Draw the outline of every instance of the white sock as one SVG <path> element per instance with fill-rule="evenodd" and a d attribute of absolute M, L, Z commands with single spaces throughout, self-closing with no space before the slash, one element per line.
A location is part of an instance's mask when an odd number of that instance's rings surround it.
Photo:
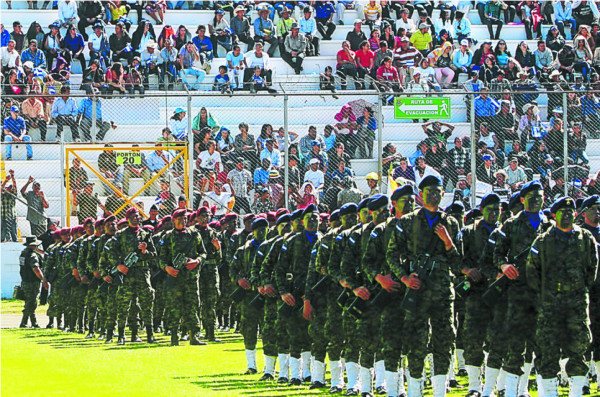
<path fill-rule="evenodd" d="M 405 394 L 406 394 L 406 390 L 404 380 L 404 372 L 408 370 L 402 366 L 402 360 L 401 363 L 400 367 L 398 371 L 398 395 Z"/>
<path fill-rule="evenodd" d="M 339 360 L 337 361 L 330 361 L 331 381 L 331 386 L 334 387 L 334 386 L 342 388 L 344 387 L 344 383 L 343 370 L 341 362 Z"/>
<path fill-rule="evenodd" d="M 570 378 L 570 380 L 569 397 L 582 397 L 582 390 L 586 383 L 587 376 L 574 376 Z"/>
<path fill-rule="evenodd" d="M 497 387 L 496 387 L 498 391 L 505 390 L 506 386 L 506 378 L 507 372 L 502 369 L 500 369 L 497 380 Z"/>
<path fill-rule="evenodd" d="M 444 397 L 446 396 L 447 386 L 447 375 L 434 375 L 432 378 L 433 397 Z"/>
<path fill-rule="evenodd" d="M 496 385 L 496 381 L 498 377 L 500 370 L 486 366 L 485 369 L 485 373 L 484 386 L 482 394 L 484 396 L 490 396 L 494 390 Z M 468 372 L 468 367 L 467 370 Z"/>
<path fill-rule="evenodd" d="M 358 389 L 357 385 L 360 366 L 356 363 L 352 362 L 348 362 L 346 365 L 346 369 L 347 377 L 348 381 L 347 388 L 352 389 Z"/>
<path fill-rule="evenodd" d="M 594 363 L 595 373 L 598 379 L 599 377 L 600 379 L 600 361 L 595 361 Z"/>
<path fill-rule="evenodd" d="M 289 354 L 278 354 L 279 368 L 279 378 L 285 378 L 289 379 Z"/>
<path fill-rule="evenodd" d="M 508 397 L 518 397 L 518 392 L 520 376 L 515 374 L 510 373 L 506 373 L 505 382 L 506 382 L 505 389 L 505 396 Z"/>
<path fill-rule="evenodd" d="M 549 379 L 543 379 L 542 381 L 544 392 L 545 397 L 558 397 L 558 379 L 556 378 L 553 378 Z"/>
<path fill-rule="evenodd" d="M 448 374 L 448 380 L 454 380 L 456 379 L 455 374 L 455 358 L 453 354 L 451 357 L 451 359 Z"/>
<path fill-rule="evenodd" d="M 540 374 L 536 374 L 536 379 L 537 387 L 538 397 L 545 397 L 545 393 L 544 388 L 543 379 Z"/>
<path fill-rule="evenodd" d="M 467 365 L 466 370 L 468 374 L 468 378 L 469 382 L 468 391 L 481 391 L 481 368 L 477 366 Z"/>
<path fill-rule="evenodd" d="M 597 371 L 595 365 L 596 364 L 595 360 L 590 360 L 589 367 L 589 373 L 590 377 L 597 375 Z"/>
<path fill-rule="evenodd" d="M 456 354 L 458 362 L 458 368 L 459 370 L 466 369 L 466 366 L 464 356 L 464 350 L 462 349 L 456 349 Z"/>
<path fill-rule="evenodd" d="M 398 372 L 386 371 L 385 372 L 385 380 L 387 392 L 387 396 L 390 397 L 397 397 L 399 394 L 398 390 L 399 376 Z"/>
<path fill-rule="evenodd" d="M 528 393 L 529 375 L 530 377 L 532 365 L 531 363 L 525 363 L 523 369 L 524 373 L 520 376 L 518 390 L 518 396 L 524 395 L 524 394 Z"/>
<path fill-rule="evenodd" d="M 375 378 L 375 388 L 381 387 L 381 386 L 385 387 L 387 384 L 385 378 L 386 369 L 385 368 L 385 362 L 382 360 L 375 362 L 374 368 Z"/>
<path fill-rule="evenodd" d="M 289 361 L 290 373 L 291 379 L 301 379 L 300 367 L 301 365 L 301 360 L 290 356 Z"/>
<path fill-rule="evenodd" d="M 276 358 L 277 357 L 271 356 L 266 356 L 265 354 L 264 358 L 265 362 L 264 373 L 273 375 L 275 370 Z"/>
<path fill-rule="evenodd" d="M 247 360 L 247 363 L 248 369 L 255 369 L 255 371 L 257 367 L 256 364 L 256 350 L 250 350 L 246 349 L 245 351 Z"/>
<path fill-rule="evenodd" d="M 372 392 L 372 388 L 373 380 L 371 368 L 360 367 L 360 378 L 361 392 L 364 393 L 370 393 Z"/>
<path fill-rule="evenodd" d="M 315 360 L 313 362 L 312 372 L 312 376 L 311 379 L 313 383 L 319 381 L 317 382 L 325 383 L 325 363 Z"/>
<path fill-rule="evenodd" d="M 311 353 L 309 352 L 303 352 L 302 351 L 301 356 L 301 357 L 302 379 L 306 378 L 310 376 L 311 376 L 311 370 L 310 366 L 311 360 Z"/>
<path fill-rule="evenodd" d="M 415 378 L 409 377 L 408 380 L 408 397 L 422 397 L 422 379 L 420 378 Z"/>

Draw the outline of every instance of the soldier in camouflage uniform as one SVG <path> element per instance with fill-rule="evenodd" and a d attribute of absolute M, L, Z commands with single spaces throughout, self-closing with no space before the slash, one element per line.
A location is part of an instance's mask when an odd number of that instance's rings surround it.
<path fill-rule="evenodd" d="M 228 256 L 232 242 L 233 236 L 236 230 L 236 226 L 238 215 L 234 213 L 229 213 L 220 221 L 224 228 L 221 239 L 222 253 L 222 257 L 218 267 L 220 294 L 216 310 L 219 327 L 219 331 L 229 332 L 230 312 L 232 302 L 229 296 L 233 290 L 234 286 L 230 278 L 230 258 Z"/>
<path fill-rule="evenodd" d="M 311 257 L 310 266 L 308 272 L 304 295 L 305 295 L 305 306 L 310 308 L 309 312 L 304 311 L 304 318 L 310 321 L 309 330 L 309 335 L 312 341 L 311 350 L 311 354 L 314 358 L 311 378 L 312 382 L 311 389 L 326 387 L 325 380 L 325 358 L 329 342 L 325 334 L 325 326 L 327 319 L 327 308 L 329 292 L 335 285 L 327 274 L 327 267 L 319 266 L 328 260 L 332 241 L 335 236 L 340 225 L 339 216 L 339 210 L 335 210 L 329 218 L 331 226 L 319 240 L 315 244 L 314 253 Z M 328 219 L 321 214 L 321 221 Z M 328 227 L 320 227 L 321 232 Z M 319 287 L 315 289 L 316 283 L 319 283 Z M 320 259 L 321 256 L 328 258 L 326 259 Z"/>
<path fill-rule="evenodd" d="M 75 241 L 78 248 L 76 257 L 74 257 L 75 262 L 74 267 L 77 271 L 81 282 L 74 287 L 72 299 L 75 301 L 75 317 L 77 321 L 77 329 L 78 333 L 83 333 L 85 328 L 84 319 L 90 280 L 88 276 L 86 263 L 87 255 L 91 245 L 91 242 L 94 237 L 94 218 L 87 218 L 84 220 L 83 227 L 86 233 L 77 240 Z"/>
<path fill-rule="evenodd" d="M 178 332 L 181 320 L 181 327 L 185 330 L 190 330 L 190 345 L 200 345 L 204 343 L 195 338 L 200 329 L 200 323 L 197 315 L 198 305 L 198 276 L 200 272 L 200 268 L 206 258 L 206 250 L 199 234 L 190 228 L 186 228 L 186 209 L 181 209 L 174 212 L 173 221 L 174 229 L 165 233 L 160 242 L 159 256 L 161 268 L 168 273 L 165 310 L 168 314 L 167 318 L 168 322 L 167 326 L 171 333 L 171 346 L 179 345 Z M 183 260 L 179 259 L 182 254 Z"/>
<path fill-rule="evenodd" d="M 77 263 L 79 248 L 79 240 L 85 232 L 84 228 L 81 226 L 76 226 L 72 228 L 72 241 L 64 247 L 64 252 L 61 258 L 61 266 L 65 269 L 65 273 L 71 273 L 75 280 L 67 286 L 65 286 L 65 295 L 66 300 L 64 301 L 65 321 L 65 331 L 76 332 L 77 312 L 77 307 L 82 297 L 80 286 L 80 277 L 77 268 Z"/>
<path fill-rule="evenodd" d="M 274 276 L 277 290 L 281 298 L 278 321 L 283 321 L 286 327 L 290 349 L 290 359 L 289 363 L 291 376 L 289 385 L 300 385 L 303 381 L 310 381 L 310 339 L 308 333 L 308 324 L 300 311 L 302 298 L 304 293 L 311 254 L 313 247 L 319 236 L 318 230 L 319 220 L 316 206 L 312 204 L 303 210 L 302 217 L 305 231 L 292 235 L 282 246 L 279 260 L 274 266 Z"/>
<path fill-rule="evenodd" d="M 46 326 L 47 330 L 54 327 L 54 317 L 57 313 L 56 306 L 55 281 L 57 280 L 58 270 L 56 266 L 57 262 L 58 252 L 62 243 L 60 229 L 58 229 L 52 233 L 55 242 L 47 248 L 44 260 L 43 272 L 48 282 L 51 286 L 50 295 L 49 293 L 47 314 L 49 318 L 49 322 Z M 58 326 L 61 326 L 60 317 L 58 320 L 59 321 Z"/>
<path fill-rule="evenodd" d="M 493 245 L 489 244 L 490 234 L 500 225 L 498 221 L 500 213 L 500 197 L 493 193 L 485 196 L 479 204 L 484 217 L 463 228 L 463 266 L 467 275 L 463 276 L 463 288 L 459 290 L 465 300 L 466 310 L 464 328 L 464 353 L 469 382 L 469 389 L 468 396 L 480 396 L 482 391 L 481 380 L 481 367 L 484 361 L 483 350 L 487 331 L 492 318 L 492 312 L 487 305 L 483 302 L 481 297 L 488 287 L 488 281 L 484 274 L 483 267 L 492 261 L 492 251 Z"/>
<path fill-rule="evenodd" d="M 341 270 L 342 278 L 357 297 L 362 300 L 366 309 L 362 311 L 362 315 L 357 320 L 357 334 L 360 341 L 360 388 L 362 393 L 371 395 L 373 387 L 373 378 L 372 371 L 377 361 L 375 373 L 377 377 L 377 394 L 386 393 L 384 384 L 385 374 L 385 367 L 381 353 L 380 316 L 380 311 L 376 308 L 367 306 L 365 302 L 371 298 L 370 290 L 374 287 L 375 278 L 370 279 L 367 275 L 367 267 L 382 265 L 382 259 L 372 253 L 363 258 L 367 252 L 367 245 L 371 239 L 378 239 L 380 231 L 373 231 L 379 225 L 383 226 L 389 214 L 388 208 L 389 200 L 387 196 L 379 194 L 372 195 L 367 206 L 372 221 L 353 231 L 350 236 L 348 247 L 344 252 L 341 264 Z M 378 278 L 387 286 L 399 285 L 389 276 L 385 281 L 382 276 Z"/>
<path fill-rule="evenodd" d="M 291 231 L 290 215 L 284 214 L 277 219 L 275 227 L 278 234 L 273 238 L 265 240 L 259 247 L 254 259 L 251 271 L 251 279 L 256 281 L 258 292 L 263 296 L 264 306 L 264 315 L 263 324 L 261 331 L 265 364 L 264 374 L 258 381 L 274 380 L 275 367 L 277 356 L 277 296 L 272 277 L 272 268 L 271 263 L 266 263 L 266 258 L 271 250 L 280 251 L 283 243 L 284 235 Z"/>
<path fill-rule="evenodd" d="M 222 254 L 221 245 L 216 231 L 208 227 L 208 223 L 210 216 L 210 210 L 206 207 L 201 207 L 196 213 L 196 219 L 197 223 L 195 227 L 196 232 L 201 236 L 206 252 L 206 260 L 201 267 L 199 275 L 199 284 L 202 324 L 205 329 L 207 340 L 214 342 L 221 342 L 215 337 L 216 315 L 215 309 L 218 300 L 219 288 L 219 278 L 218 267 L 222 260 Z"/>
<path fill-rule="evenodd" d="M 88 280 L 90 280 L 87 297 L 87 307 L 88 333 L 85 338 L 95 338 L 96 324 L 103 326 L 104 321 L 100 316 L 99 311 L 101 302 L 99 295 L 98 287 L 101 282 L 101 274 L 98 267 L 99 257 L 105 241 L 104 237 L 104 219 L 99 219 L 94 224 L 94 229 L 95 233 L 89 241 L 89 247 L 86 252 L 86 257 L 80 255 L 78 259 L 78 266 L 80 274 L 85 275 Z M 98 322 L 95 321 L 98 317 Z"/>
<path fill-rule="evenodd" d="M 100 335 L 99 339 L 105 338 L 105 343 L 109 344 L 113 342 L 113 335 L 116 324 L 117 316 L 117 301 L 116 299 L 119 286 L 113 284 L 110 275 L 112 268 L 109 257 L 109 253 L 113 246 L 116 240 L 114 237 L 117 231 L 117 219 L 113 214 L 105 219 L 104 225 L 105 229 L 104 245 L 102 247 L 102 240 L 98 243 L 102 248 L 98 247 L 100 256 L 98 266 L 98 270 L 101 274 L 103 280 L 103 284 L 107 282 L 107 290 L 99 291 L 100 307 L 100 311 L 99 318 L 105 319 L 103 327 L 106 335 Z"/>
<path fill-rule="evenodd" d="M 405 346 L 409 361 L 410 376 L 408 380 L 409 394 L 418 397 L 422 396 L 420 375 L 424 366 L 424 360 L 428 353 L 428 345 L 429 339 L 435 365 L 435 375 L 431 378 L 434 396 L 446 396 L 446 382 L 455 335 L 453 324 L 452 302 L 454 297 L 450 275 L 451 271 L 456 275 L 461 273 L 461 255 L 462 251 L 459 226 L 456 220 L 439 211 L 439 205 L 443 196 L 442 182 L 437 176 L 428 176 L 423 179 L 419 185 L 420 196 L 423 201 L 423 207 L 402 217 L 390 240 L 386 257 L 390 268 L 395 276 L 411 289 L 424 289 L 420 294 L 420 302 L 415 312 L 407 311 L 404 324 Z M 424 288 L 414 269 L 418 257 L 425 254 L 429 255 L 431 268 L 427 269 L 434 288 Z"/>
<path fill-rule="evenodd" d="M 259 247 L 265 240 L 268 226 L 268 222 L 263 218 L 258 218 L 252 222 L 252 236 L 254 237 L 239 248 L 233 258 L 230 270 L 231 272 L 231 277 L 243 291 L 243 297 L 239 304 L 241 311 L 241 320 L 240 329 L 244 340 L 245 352 L 247 360 L 247 370 L 245 374 L 257 374 L 256 357 L 256 349 L 258 330 L 260 324 L 263 318 L 263 313 L 257 306 L 249 304 L 256 293 L 257 280 L 252 280 L 251 275 L 251 267 Z"/>
<path fill-rule="evenodd" d="M 42 243 L 34 236 L 27 236 L 24 244 L 26 248 L 21 253 L 19 259 L 20 268 L 21 284 L 25 297 L 25 301 L 22 319 L 20 324 L 20 328 L 26 328 L 29 319 L 31 322 L 31 328 L 40 328 L 36 321 L 35 312 L 37 305 L 37 298 L 40 291 L 40 281 L 43 280 L 44 288 L 48 289 L 49 285 L 45 279 L 41 269 L 42 267 L 42 256 L 38 251 L 38 247 Z"/>
<path fill-rule="evenodd" d="M 575 201 L 569 197 L 559 199 L 551 206 L 551 213 L 557 224 L 534 240 L 528 258 L 526 270 L 527 283 L 536 295 L 538 313 L 535 339 L 539 355 L 536 359 L 536 369 L 542 378 L 544 397 L 558 397 L 558 380 L 556 375 L 560 369 L 559 362 L 561 358 L 568 358 L 566 369 L 571 381 L 570 396 L 582 396 L 582 390 L 586 383 L 589 368 L 585 361 L 585 356 L 591 344 L 588 312 L 589 308 L 588 295 L 589 290 L 594 284 L 597 276 L 598 262 L 598 255 L 594 236 L 588 231 L 573 224 L 576 214 Z"/>
<path fill-rule="evenodd" d="M 412 185 L 406 185 L 395 190 L 391 196 L 395 216 L 376 226 L 371 234 L 363 259 L 363 267 L 368 278 L 373 284 L 379 283 L 382 289 L 388 292 L 385 297 L 381 315 L 381 324 L 380 328 L 385 375 L 375 374 L 384 378 L 388 397 L 397 397 L 405 393 L 403 368 L 401 364 L 403 335 L 402 333 L 404 316 L 398 309 L 401 303 L 404 292 L 404 285 L 393 278 L 386 259 L 386 254 L 390 239 L 399 223 L 399 219 L 404 215 L 413 211 L 414 203 L 414 189 Z"/>
<path fill-rule="evenodd" d="M 161 326 L 166 324 L 166 319 L 162 320 L 165 314 L 166 288 L 166 273 L 160 266 L 160 262 L 158 256 L 160 247 L 159 243 L 165 233 L 172 229 L 172 219 L 171 215 L 164 216 L 158 225 L 152 238 L 154 246 L 157 250 L 157 256 L 153 264 L 151 282 L 152 280 L 152 286 L 155 291 L 155 296 L 153 308 L 153 322 L 154 332 L 158 333 L 162 331 Z"/>
<path fill-rule="evenodd" d="M 152 308 L 154 296 L 154 292 L 150 284 L 150 273 L 149 269 L 150 263 L 157 254 L 149 232 L 140 227 L 140 216 L 137 207 L 132 207 L 126 211 L 126 218 L 128 222 L 128 227 L 116 233 L 114 243 L 108 255 L 111 263 L 122 274 L 123 282 L 117 294 L 117 307 L 118 345 L 125 345 L 125 327 L 129 310 L 133 310 L 137 299 L 140 303 L 142 319 L 146 328 L 148 343 L 156 343 L 153 336 Z M 134 324 L 130 324 L 132 331 L 131 342 L 139 342 L 137 334 L 137 320 Z M 137 259 L 128 267 L 127 256 L 135 255 Z"/>
<path fill-rule="evenodd" d="M 514 263 L 514 258 L 531 247 L 533 240 L 551 227 L 552 223 L 544 214 L 540 212 L 544 201 L 544 193 L 542 185 L 537 181 L 533 181 L 524 185 L 520 192 L 520 200 L 524 206 L 524 210 L 508 220 L 500 229 L 495 239 L 494 262 L 496 269 L 504 274 L 510 280 L 508 285 L 507 294 L 508 303 L 505 321 L 505 331 L 507 335 L 507 355 L 503 368 L 506 373 L 506 387 L 505 391 L 507 396 L 520 395 L 527 393 L 532 357 L 535 350 L 535 330 L 537 313 L 535 305 L 535 294 L 528 286 L 526 280 L 526 270 L 522 263 Z"/>

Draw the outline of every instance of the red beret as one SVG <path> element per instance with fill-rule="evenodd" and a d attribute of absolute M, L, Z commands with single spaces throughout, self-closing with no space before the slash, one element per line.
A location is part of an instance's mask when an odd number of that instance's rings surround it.
<path fill-rule="evenodd" d="M 280 216 L 285 214 L 289 214 L 290 213 L 288 209 L 286 208 L 281 208 L 277 210 L 276 214 L 276 218 L 279 219 Z"/>
<path fill-rule="evenodd" d="M 60 234 L 61 236 L 68 235 L 70 234 L 71 230 L 69 227 L 65 227 L 60 230 Z"/>
<path fill-rule="evenodd" d="M 134 207 L 129 208 L 126 212 L 125 216 L 127 217 L 125 218 L 129 218 L 130 216 L 139 214 L 139 212 L 138 208 L 134 206 Z"/>
<path fill-rule="evenodd" d="M 185 216 L 187 212 L 186 209 L 179 209 L 175 211 L 172 216 L 174 218 L 178 217 Z M 164 222 L 164 219 L 163 220 Z"/>
<path fill-rule="evenodd" d="M 218 221 L 213 221 L 208 224 L 211 228 L 219 228 L 220 226 L 220 222 Z"/>
<path fill-rule="evenodd" d="M 99 228 L 103 226 L 105 222 L 105 219 L 99 219 L 94 223 L 94 227 L 97 228 Z"/>
<path fill-rule="evenodd" d="M 237 220 L 238 216 L 236 213 L 232 212 L 227 214 L 223 217 L 223 222 L 227 222 L 231 220 Z"/>
<path fill-rule="evenodd" d="M 250 222 L 254 220 L 255 216 L 254 214 L 250 213 L 249 214 L 245 214 L 243 218 L 243 221 L 246 222 L 250 221 Z"/>
<path fill-rule="evenodd" d="M 330 215 L 327 213 L 322 213 L 319 215 L 321 219 L 329 219 Z"/>
<path fill-rule="evenodd" d="M 261 213 L 254 216 L 256 217 L 253 219 L 262 218 L 267 219 L 267 214 L 265 213 Z"/>
<path fill-rule="evenodd" d="M 116 216 L 112 215 L 110 215 L 110 216 L 104 219 L 104 224 L 116 221 L 117 220 Z"/>
<path fill-rule="evenodd" d="M 154 226 L 150 225 L 144 225 L 143 228 L 148 231 L 151 232 L 153 232 L 155 230 Z"/>
<path fill-rule="evenodd" d="M 172 217 L 171 215 L 167 215 L 163 217 L 161 221 L 161 225 L 163 223 L 169 222 L 172 222 Z"/>
<path fill-rule="evenodd" d="M 273 222 L 271 221 L 276 221 L 277 217 L 276 216 L 276 212 L 274 211 L 269 211 L 267 214 L 266 218 L 267 220 Z"/>
<path fill-rule="evenodd" d="M 61 230 L 57 230 L 52 233 L 53 238 L 59 238 L 61 234 Z"/>
<path fill-rule="evenodd" d="M 88 223 L 92 223 L 93 225 L 94 221 L 94 218 L 89 217 L 84 220 L 83 225 L 87 225 Z"/>
<path fill-rule="evenodd" d="M 203 214 L 208 214 L 210 213 L 210 209 L 208 207 L 204 206 L 202 207 L 200 207 L 196 212 L 196 216 L 199 216 Z"/>

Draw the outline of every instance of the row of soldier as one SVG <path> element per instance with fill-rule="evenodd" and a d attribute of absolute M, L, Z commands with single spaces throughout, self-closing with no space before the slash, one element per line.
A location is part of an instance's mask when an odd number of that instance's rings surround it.
<path fill-rule="evenodd" d="M 569 198 L 560 199 L 544 214 L 543 188 L 537 181 L 527 184 L 505 204 L 494 193 L 483 198 L 479 211 L 464 228 L 462 214 L 455 215 L 456 205 L 442 212 L 439 207 L 443 194 L 440 179 L 427 176 L 418 187 L 423 206 L 414 211 L 415 193 L 412 186 L 401 187 L 390 196 L 376 195 L 357 204 L 348 204 L 331 214 L 328 228 L 323 228 L 314 205 L 290 214 L 278 213 L 275 222 L 247 214 L 242 232 L 235 231 L 237 217 L 232 213 L 221 221 L 221 232 L 208 227 L 209 211 L 204 207 L 191 215 L 185 210 L 178 210 L 171 217 L 173 229 L 158 226 L 155 235 L 139 226 L 139 213 L 133 208 L 127 212 L 125 229 L 116 233 L 116 218 L 84 223 L 75 263 L 69 254 L 70 237 L 62 238 L 48 253 L 44 274 L 51 274 L 54 262 L 62 264 L 56 280 L 66 280 L 70 270 L 77 282 L 61 296 L 60 287 L 50 297 L 49 317 L 64 315 L 70 330 L 83 315 L 86 294 L 89 333 L 99 327 L 110 341 L 116 321 L 120 344 L 124 342 L 124 327 L 129 322 L 134 341 L 137 337 L 137 298 L 150 343 L 154 341 L 152 331 L 160 322 L 161 290 L 164 295 L 164 323 L 171 336 L 171 344 L 178 344 L 178 331 L 188 332 L 196 345 L 201 319 L 209 340 L 214 340 L 215 310 L 229 311 L 230 298 L 241 313 L 240 329 L 244 338 L 249 375 L 257 372 L 256 345 L 260 328 L 265 366 L 261 381 L 274 380 L 276 361 L 280 361 L 278 383 L 311 383 L 311 388 L 325 388 L 325 356 L 330 363 L 331 393 L 372 395 L 373 387 L 378 394 L 420 396 L 424 386 L 425 360 L 429 355 L 433 396 L 445 396 L 451 375 L 454 349 L 464 362 L 469 381 L 467 396 L 492 396 L 494 391 L 512 397 L 526 396 L 532 364 L 535 358 L 538 395 L 558 396 L 558 372 L 567 373 L 573 396 L 589 393 L 588 368 L 600 352 L 596 239 L 600 229 L 600 198 L 592 196 L 581 205 L 581 227 L 576 225 L 575 201 Z M 162 284 L 151 282 L 153 269 L 165 278 Z M 90 282 L 94 278 L 108 285 L 105 289 Z M 33 313 L 26 303 L 23 320 Z M 38 268 L 36 280 L 47 280 Z"/>

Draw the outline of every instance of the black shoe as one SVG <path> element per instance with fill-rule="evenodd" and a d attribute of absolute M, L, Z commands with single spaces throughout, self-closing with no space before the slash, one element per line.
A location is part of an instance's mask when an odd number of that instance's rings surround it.
<path fill-rule="evenodd" d="M 457 374 L 460 377 L 464 377 L 468 376 L 468 374 L 466 370 L 467 369 L 460 369 Z"/>
<path fill-rule="evenodd" d="M 505 390 L 501 390 L 496 393 L 498 397 L 505 397 L 505 392 L 506 394 Z"/>
<path fill-rule="evenodd" d="M 41 327 L 36 323 L 35 323 L 31 325 L 31 328 L 35 328 L 39 329 Z"/>
<path fill-rule="evenodd" d="M 190 345 L 197 346 L 202 346 L 207 345 L 207 343 L 203 341 L 201 341 L 197 338 L 195 337 L 190 340 Z"/>
<path fill-rule="evenodd" d="M 279 377 L 277 381 L 278 384 L 287 384 L 289 381 L 287 377 Z"/>
<path fill-rule="evenodd" d="M 311 380 L 311 376 L 307 376 L 309 377 L 303 378 L 303 383 L 311 383 L 312 379 Z"/>
<path fill-rule="evenodd" d="M 254 368 L 248 368 L 246 372 L 245 371 L 244 375 L 252 375 L 257 373 L 257 370 Z"/>
<path fill-rule="evenodd" d="M 329 394 L 337 394 L 342 392 L 344 390 L 340 387 L 336 386 L 332 386 L 329 391 Z"/>
<path fill-rule="evenodd" d="M 19 328 L 27 328 L 27 325 L 23 323 L 22 322 L 19 326 Z"/>
<path fill-rule="evenodd" d="M 449 381 L 448 384 L 450 388 L 462 388 L 464 387 L 460 384 L 459 384 L 457 380 L 453 379 Z"/>
<path fill-rule="evenodd" d="M 51 329 L 54 328 L 54 324 L 53 323 L 49 323 L 45 328 L 47 329 Z"/>
<path fill-rule="evenodd" d="M 118 340 L 117 345 L 124 345 L 125 343 L 125 338 L 123 337 L 119 337 Z"/>
<path fill-rule="evenodd" d="M 109 344 L 113 343 L 113 338 L 111 334 L 109 337 L 108 335 L 105 341 L 105 344 Z"/>
<path fill-rule="evenodd" d="M 590 395 L 591 393 L 590 387 L 588 386 L 583 386 L 582 391 L 582 395 Z"/>
<path fill-rule="evenodd" d="M 381 395 L 387 394 L 387 391 L 385 386 L 380 386 L 375 389 L 376 394 Z"/>
<path fill-rule="evenodd" d="M 309 388 L 310 389 L 318 389 L 325 388 L 326 386 L 325 384 L 319 381 L 314 381 Z"/>
<path fill-rule="evenodd" d="M 471 390 L 470 390 L 467 395 L 467 397 L 481 397 L 481 393 L 479 391 Z"/>
<path fill-rule="evenodd" d="M 288 385 L 293 386 L 298 386 L 302 385 L 302 383 L 301 379 L 297 378 L 293 378 L 289 381 Z"/>
<path fill-rule="evenodd" d="M 95 336 L 94 332 L 89 332 L 85 337 L 85 339 L 90 339 L 95 337 Z"/>
<path fill-rule="evenodd" d="M 266 373 L 258 380 L 261 382 L 265 381 L 269 381 L 274 380 L 274 376 L 272 374 Z"/>
<path fill-rule="evenodd" d="M 348 388 L 345 395 L 348 396 L 357 396 L 359 393 L 358 389 L 354 389 Z"/>
<path fill-rule="evenodd" d="M 373 394 L 368 392 L 363 392 L 362 394 L 361 392 L 361 397 L 373 397 Z"/>

